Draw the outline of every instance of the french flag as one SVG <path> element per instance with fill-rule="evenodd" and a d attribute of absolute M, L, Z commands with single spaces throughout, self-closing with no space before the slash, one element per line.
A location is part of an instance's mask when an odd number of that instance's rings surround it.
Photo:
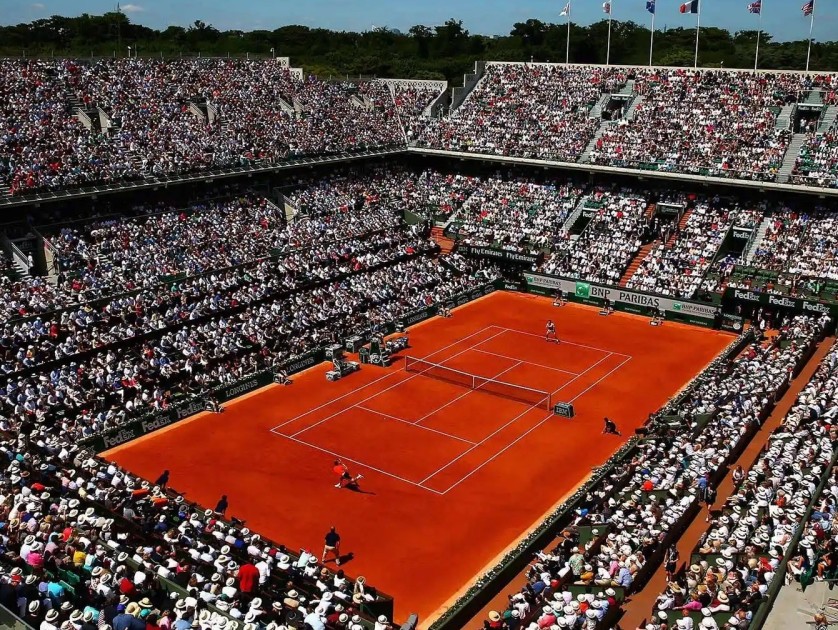
<path fill-rule="evenodd" d="M 680 13 L 684 14 L 688 13 L 695 14 L 699 13 L 699 0 L 691 0 L 685 3 L 680 6 Z"/>

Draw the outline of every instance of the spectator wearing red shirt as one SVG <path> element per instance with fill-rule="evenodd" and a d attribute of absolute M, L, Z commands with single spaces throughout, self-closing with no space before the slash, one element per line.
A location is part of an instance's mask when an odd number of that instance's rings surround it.
<path fill-rule="evenodd" d="M 250 563 L 245 563 L 240 566 L 237 576 L 239 583 L 239 587 L 242 593 L 250 595 L 254 592 L 259 582 L 259 572 L 256 566 Z"/>

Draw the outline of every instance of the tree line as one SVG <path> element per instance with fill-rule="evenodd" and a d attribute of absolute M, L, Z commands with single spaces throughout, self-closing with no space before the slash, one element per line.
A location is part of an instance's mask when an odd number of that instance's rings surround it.
<path fill-rule="evenodd" d="M 334 31 L 297 25 L 282 26 L 274 30 L 222 31 L 197 19 L 190 27 L 172 26 L 160 31 L 133 22 L 122 12 L 111 12 L 100 15 L 83 14 L 77 17 L 54 16 L 22 24 L 0 27 L 0 56 L 80 57 L 97 56 L 171 56 L 185 55 L 221 56 L 272 55 L 290 57 L 292 64 L 320 77 L 354 75 L 424 79 L 447 79 L 454 85 L 461 84 L 463 74 L 472 71 L 475 60 L 564 62 L 568 34 L 566 23 L 554 24 L 532 19 L 514 24 L 507 36 L 491 36 L 469 33 L 461 20 L 451 19 L 438 26 L 415 25 L 407 33 L 381 26 L 365 32 Z M 699 66 L 753 68 L 757 30 L 732 32 L 708 26 L 700 32 Z M 612 21 L 611 64 L 648 65 L 650 29 L 632 21 Z M 655 30 L 654 61 L 656 65 L 693 66 L 695 29 L 679 27 Z M 587 26 L 570 25 L 570 61 L 574 63 L 606 63 L 607 19 Z M 804 69 L 807 49 L 807 41 L 774 42 L 769 34 L 762 33 L 759 66 L 763 69 Z M 813 44 L 811 70 L 835 70 L 838 66 L 838 41 Z"/>

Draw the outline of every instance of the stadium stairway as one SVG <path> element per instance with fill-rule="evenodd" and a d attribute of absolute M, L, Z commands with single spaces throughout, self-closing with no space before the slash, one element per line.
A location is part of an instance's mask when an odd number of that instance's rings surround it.
<path fill-rule="evenodd" d="M 781 184 L 788 182 L 801 148 L 807 138 L 807 134 L 803 133 L 795 133 L 788 147 L 777 175 L 776 181 Z"/>
<path fill-rule="evenodd" d="M 614 124 L 612 123 L 601 123 L 591 140 L 579 158 L 577 163 L 588 163 L 590 160 L 590 154 L 596 147 L 597 141 L 600 139 L 604 132 L 607 124 Z"/>
<path fill-rule="evenodd" d="M 436 226 L 431 229 L 431 238 L 439 245 L 442 254 L 447 254 L 451 252 L 455 244 L 453 240 L 444 235 L 443 228 Z"/>
<path fill-rule="evenodd" d="M 745 265 L 750 265 L 753 260 L 755 254 L 764 239 L 766 233 L 773 221 L 771 217 L 765 217 L 757 229 L 757 233 L 752 241 L 748 250 L 744 254 Z"/>
<path fill-rule="evenodd" d="M 589 112 L 589 117 L 599 119 L 602 117 L 602 110 L 611 98 L 611 95 L 606 93 L 593 105 Z"/>
<path fill-rule="evenodd" d="M 813 89 L 808 92 L 804 103 L 807 104 L 819 105 L 823 103 L 823 94 L 822 90 L 818 89 Z"/>
<path fill-rule="evenodd" d="M 619 90 L 619 94 L 624 95 L 629 95 L 634 92 L 635 84 L 635 79 L 630 79 L 626 81 L 624 86 Z"/>
<path fill-rule="evenodd" d="M 832 105 L 827 107 L 826 112 L 820 122 L 818 129 L 818 133 L 826 133 L 832 126 L 835 122 L 838 115 L 838 106 Z"/>
<path fill-rule="evenodd" d="M 642 246 L 630 263 L 620 280 L 619 286 L 625 287 L 630 279 L 634 274 L 648 255 L 649 253 L 660 241 L 656 240 L 651 243 Z"/>
<path fill-rule="evenodd" d="M 772 431 L 779 427 L 786 414 L 795 402 L 799 393 L 803 390 L 834 342 L 834 338 L 829 337 L 821 342 L 812 356 L 777 404 L 772 413 L 742 453 L 737 461 L 730 465 L 727 474 L 717 489 L 717 500 L 714 507 L 719 510 L 735 489 L 730 473 L 738 464 L 748 470 L 766 443 Z M 645 626 L 657 598 L 664 590 L 667 584 L 665 567 L 662 563 L 643 588 L 628 599 L 623 608 L 624 612 L 620 622 L 622 628 L 641 628 Z M 706 512 L 702 510 L 681 536 L 677 544 L 681 559 L 678 570 L 682 571 L 686 566 L 697 543 L 709 526 L 705 520 Z"/>
<path fill-rule="evenodd" d="M 678 230 L 671 235 L 670 236 L 665 244 L 667 248 L 671 247 L 674 243 L 678 236 L 684 229 L 692 213 L 692 209 L 687 209 L 684 213 L 678 223 Z"/>
<path fill-rule="evenodd" d="M 794 113 L 796 109 L 796 104 L 790 104 L 784 105 L 777 117 L 775 124 L 775 128 L 781 130 L 791 130 L 791 122 L 794 116 Z"/>
<path fill-rule="evenodd" d="M 644 216 L 647 220 L 651 220 L 655 216 L 657 208 L 655 203 L 649 203 L 644 213 Z"/>

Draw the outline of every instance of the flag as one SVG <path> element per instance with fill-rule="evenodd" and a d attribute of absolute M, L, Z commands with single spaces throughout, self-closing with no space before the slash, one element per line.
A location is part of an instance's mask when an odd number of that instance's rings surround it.
<path fill-rule="evenodd" d="M 761 14 L 761 0 L 756 0 L 749 4 L 747 8 L 749 13 L 756 14 Z"/>
<path fill-rule="evenodd" d="M 604 13 L 605 13 L 609 15 L 611 14 L 611 3 L 609 2 L 604 2 L 602 6 L 603 8 Z"/>
<path fill-rule="evenodd" d="M 802 6 L 802 11 L 804 16 L 809 16 L 813 14 L 814 8 L 814 0 L 811 0 Z"/>
<path fill-rule="evenodd" d="M 695 14 L 699 13 L 699 0 L 690 0 L 680 6 L 680 13 L 684 14 L 687 13 Z"/>
<path fill-rule="evenodd" d="M 569 3 L 565 5 L 560 14 L 560 16 L 569 16 L 570 14 L 570 3 Z"/>
<path fill-rule="evenodd" d="M 646 9 L 649 13 L 654 14 L 655 14 L 656 6 L 655 7 L 656 0 L 647 0 L 646 5 Z"/>

